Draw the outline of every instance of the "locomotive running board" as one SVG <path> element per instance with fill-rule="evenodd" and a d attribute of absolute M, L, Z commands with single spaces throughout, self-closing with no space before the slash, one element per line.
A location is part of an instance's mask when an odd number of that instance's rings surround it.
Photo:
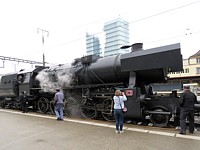
<path fill-rule="evenodd" d="M 96 84 L 89 84 L 85 85 L 87 84 L 79 85 L 72 85 L 68 87 L 62 88 L 65 89 L 71 89 L 86 88 L 91 88 L 105 86 L 111 86 L 115 85 L 116 86 L 123 85 L 123 82 L 118 82 L 120 83 L 110 83 Z"/>

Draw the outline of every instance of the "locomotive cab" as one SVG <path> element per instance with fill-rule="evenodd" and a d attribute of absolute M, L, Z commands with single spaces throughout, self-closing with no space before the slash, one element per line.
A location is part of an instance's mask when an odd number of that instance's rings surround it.
<path fill-rule="evenodd" d="M 21 106 L 19 98 L 19 96 L 22 91 L 26 91 L 26 92 L 29 97 L 30 93 L 30 87 L 31 89 L 29 82 L 30 82 L 30 78 L 31 72 L 29 71 L 20 70 L 19 72 L 15 73 L 8 74 L 1 76 L 0 86 L 0 90 L 1 106 L 4 107 L 8 106 L 9 107 L 20 108 Z"/>
<path fill-rule="evenodd" d="M 27 95 L 30 95 L 30 87 L 31 89 L 30 84 L 31 72 L 27 72 L 24 71 L 20 72 L 19 72 L 17 76 L 18 88 L 20 89 L 18 90 L 19 92 L 20 93 L 24 91 L 26 91 Z"/>

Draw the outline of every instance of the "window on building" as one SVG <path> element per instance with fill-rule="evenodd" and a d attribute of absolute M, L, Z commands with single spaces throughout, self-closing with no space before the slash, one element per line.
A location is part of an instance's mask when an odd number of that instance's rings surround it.
<path fill-rule="evenodd" d="M 200 64 L 200 58 L 196 58 L 196 63 Z"/>
<path fill-rule="evenodd" d="M 192 80 L 192 83 L 200 83 L 200 80 Z"/>
<path fill-rule="evenodd" d="M 200 74 L 200 67 L 197 67 L 196 69 L 196 73 L 199 74 Z"/>
<path fill-rule="evenodd" d="M 182 80 L 182 84 L 186 84 L 191 82 L 188 80 Z"/>
<path fill-rule="evenodd" d="M 187 73 L 189 73 L 189 68 L 186 68 L 184 72 Z"/>
<path fill-rule="evenodd" d="M 174 84 L 180 83 L 180 80 L 175 80 L 171 83 Z"/>

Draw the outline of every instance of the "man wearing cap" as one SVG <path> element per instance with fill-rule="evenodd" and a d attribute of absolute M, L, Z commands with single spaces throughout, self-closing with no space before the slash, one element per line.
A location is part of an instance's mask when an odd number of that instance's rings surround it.
<path fill-rule="evenodd" d="M 195 109 L 194 104 L 197 103 L 197 99 L 196 95 L 192 92 L 190 91 L 190 87 L 188 86 L 184 86 L 184 91 L 180 98 L 179 103 L 181 107 L 180 118 L 180 128 L 181 126 L 180 134 L 186 134 L 186 116 L 189 122 L 189 133 L 193 133 L 194 131 L 194 113 Z"/>
<path fill-rule="evenodd" d="M 64 95 L 61 91 L 60 93 L 60 89 L 57 88 L 56 91 L 54 98 L 55 105 L 53 106 L 55 106 L 54 110 L 55 108 L 55 113 L 58 121 L 62 121 L 63 119 L 63 105 Z"/>

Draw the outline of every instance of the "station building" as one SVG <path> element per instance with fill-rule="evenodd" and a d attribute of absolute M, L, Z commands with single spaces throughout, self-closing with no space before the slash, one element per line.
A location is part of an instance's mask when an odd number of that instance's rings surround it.
<path fill-rule="evenodd" d="M 179 72 L 172 72 L 168 74 L 169 80 L 168 78 L 168 82 L 163 85 L 159 84 L 157 84 L 153 85 L 155 91 L 163 91 L 161 92 L 168 91 L 176 90 L 178 91 L 182 91 L 184 85 L 186 85 L 190 86 L 191 91 L 193 91 L 199 98 L 200 100 L 200 49 L 197 53 L 191 56 L 187 59 L 183 59 L 183 71 Z"/>

